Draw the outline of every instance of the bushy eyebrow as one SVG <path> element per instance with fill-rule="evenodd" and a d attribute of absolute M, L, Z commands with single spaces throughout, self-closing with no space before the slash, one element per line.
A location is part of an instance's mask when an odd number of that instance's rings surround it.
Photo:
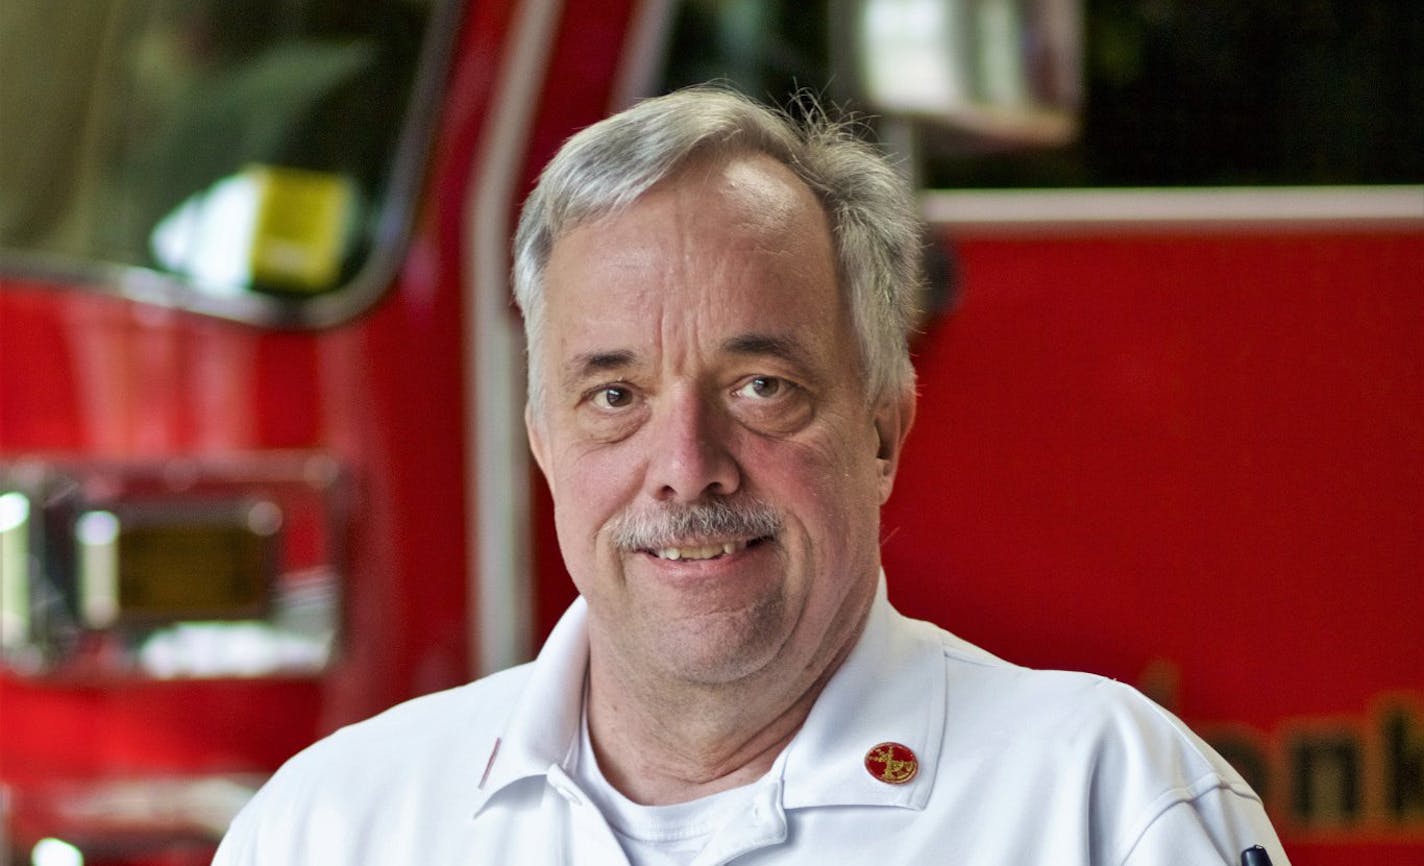
<path fill-rule="evenodd" d="M 581 353 L 575 356 L 565 364 L 563 380 L 566 388 L 574 390 L 583 382 L 599 374 L 626 368 L 634 363 L 635 355 L 631 350 L 610 350 Z"/>
<path fill-rule="evenodd" d="M 801 369 L 809 369 L 813 367 L 811 353 L 800 341 L 790 336 L 754 333 L 749 333 L 730 338 L 722 343 L 722 352 L 733 355 L 752 357 L 770 357 L 779 359 Z"/>

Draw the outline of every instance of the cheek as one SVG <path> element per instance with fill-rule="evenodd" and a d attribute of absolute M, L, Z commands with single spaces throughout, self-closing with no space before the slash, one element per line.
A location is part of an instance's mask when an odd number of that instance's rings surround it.
<path fill-rule="evenodd" d="M 569 575 L 580 594 L 587 596 L 597 592 L 597 578 L 608 570 L 601 565 L 599 546 L 600 531 L 606 520 L 603 516 L 605 506 L 602 502 L 592 499 L 586 491 L 566 481 L 562 489 L 562 495 L 554 502 L 554 517 L 559 551 Z"/>
<path fill-rule="evenodd" d="M 842 550 L 854 541 L 853 536 L 865 523 L 872 532 L 879 506 L 878 484 L 873 457 L 863 457 L 860 452 L 871 454 L 872 443 L 860 441 L 858 437 L 843 432 L 797 443 L 781 443 L 752 459 L 765 470 L 758 485 L 767 496 L 776 500 L 804 524 L 807 533 L 817 537 L 817 545 L 832 550 Z"/>
<path fill-rule="evenodd" d="M 631 502 L 638 488 L 636 466 L 616 448 L 599 448 L 580 452 L 568 451 L 561 455 L 555 503 L 556 524 L 561 544 L 567 553 L 588 550 L 595 544 L 597 535 L 608 521 Z"/>
<path fill-rule="evenodd" d="M 825 426 L 814 435 L 800 440 L 792 440 L 791 455 L 808 484 L 837 491 L 841 497 L 861 495 L 867 483 L 875 479 L 875 455 L 877 446 L 872 425 L 853 423 L 849 418 L 826 419 Z"/>

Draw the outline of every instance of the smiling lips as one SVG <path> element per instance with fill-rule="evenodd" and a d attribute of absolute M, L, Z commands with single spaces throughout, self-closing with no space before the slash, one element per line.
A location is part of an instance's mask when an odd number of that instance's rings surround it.
<path fill-rule="evenodd" d="M 674 561 L 689 560 L 708 560 L 739 552 L 762 539 L 757 538 L 736 540 L 695 546 L 670 547 L 646 551 L 660 559 Z"/>

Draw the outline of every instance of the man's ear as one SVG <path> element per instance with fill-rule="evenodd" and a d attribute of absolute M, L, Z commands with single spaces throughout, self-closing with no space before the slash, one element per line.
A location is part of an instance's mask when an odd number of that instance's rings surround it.
<path fill-rule="evenodd" d="M 913 387 L 885 398 L 877 408 L 874 421 L 878 442 L 876 458 L 880 485 L 880 501 L 882 505 L 887 501 L 891 493 L 904 443 L 913 424 L 916 410 L 917 398 Z"/>
<path fill-rule="evenodd" d="M 548 444 L 545 438 L 545 432 L 539 420 L 534 414 L 530 405 L 526 402 L 524 417 L 529 446 L 534 458 L 552 491 L 554 481 L 550 473 L 550 463 L 548 459 Z"/>

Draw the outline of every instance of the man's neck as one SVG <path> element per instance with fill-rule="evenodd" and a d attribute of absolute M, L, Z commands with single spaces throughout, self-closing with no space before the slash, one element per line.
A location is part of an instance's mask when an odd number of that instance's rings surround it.
<path fill-rule="evenodd" d="M 789 691 L 796 696 L 788 703 L 774 697 L 789 693 L 756 680 L 713 686 L 643 682 L 620 672 L 616 664 L 601 664 L 598 657 L 591 658 L 588 709 L 590 734 L 601 770 L 610 783 L 632 801 L 650 806 L 685 802 L 751 783 L 765 774 L 799 730 L 825 685 L 855 643 L 851 641 L 816 678 Z"/>

